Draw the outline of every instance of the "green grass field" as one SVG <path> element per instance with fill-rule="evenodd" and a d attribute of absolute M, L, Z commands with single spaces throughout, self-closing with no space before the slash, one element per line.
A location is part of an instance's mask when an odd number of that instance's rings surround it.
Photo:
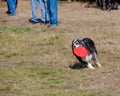
<path fill-rule="evenodd" d="M 20 0 L 18 5 L 17 14 L 16 16 L 9 16 L 4 13 L 8 10 L 5 1 L 0 6 L 0 96 L 119 96 L 120 94 L 120 33 L 120 9 L 111 11 L 111 12 L 101 10 L 93 7 L 85 8 L 86 3 L 59 3 L 59 27 L 55 29 L 51 29 L 46 26 L 38 24 L 32 25 L 28 21 L 31 17 L 30 1 L 25 0 L 25 1 Z M 95 70 L 91 70 L 87 68 L 82 68 L 78 66 L 79 62 L 74 56 L 71 49 L 71 43 L 74 38 L 83 38 L 85 37 L 92 38 L 95 42 L 98 52 L 99 56 L 99 60 L 102 65 L 102 68 L 96 68 Z M 38 16 L 40 16 L 39 9 L 38 10 Z M 74 68 L 70 68 L 71 65 Z"/>

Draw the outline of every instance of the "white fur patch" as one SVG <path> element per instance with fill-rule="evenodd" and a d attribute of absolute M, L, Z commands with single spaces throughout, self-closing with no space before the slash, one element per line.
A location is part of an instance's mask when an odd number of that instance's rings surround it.
<path fill-rule="evenodd" d="M 91 53 L 90 55 L 85 56 L 87 57 L 82 58 L 82 60 L 87 62 L 90 61 L 91 61 L 92 57 Z"/>

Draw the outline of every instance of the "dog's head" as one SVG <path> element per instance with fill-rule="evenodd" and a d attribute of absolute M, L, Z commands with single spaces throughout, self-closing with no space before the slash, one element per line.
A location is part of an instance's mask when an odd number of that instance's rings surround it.
<path fill-rule="evenodd" d="M 72 48 L 76 48 L 80 46 L 84 46 L 84 44 L 82 40 L 78 39 L 74 39 L 72 42 Z"/>
<path fill-rule="evenodd" d="M 84 42 L 82 40 L 78 39 L 74 39 L 72 42 L 72 50 L 74 55 L 78 58 L 79 58 L 80 62 L 82 57 L 83 58 L 87 56 L 88 55 L 88 51 L 86 47 L 84 46 Z"/>

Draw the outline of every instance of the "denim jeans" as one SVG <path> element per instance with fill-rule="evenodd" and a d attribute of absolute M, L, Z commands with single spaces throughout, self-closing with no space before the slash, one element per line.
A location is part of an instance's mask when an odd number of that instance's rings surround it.
<path fill-rule="evenodd" d="M 38 2 L 39 2 L 41 9 L 41 19 L 42 21 L 46 21 L 46 9 L 44 0 L 31 0 L 32 14 L 32 21 L 36 21 L 38 19 L 36 11 L 37 11 L 37 6 Z"/>
<path fill-rule="evenodd" d="M 14 14 L 12 15 L 16 14 L 16 8 L 17 0 L 7 0 L 7 3 L 9 7 L 8 12 L 9 10 L 10 14 Z"/>
<path fill-rule="evenodd" d="M 59 26 L 58 25 L 58 0 L 47 0 L 47 11 L 49 20 L 51 25 Z"/>

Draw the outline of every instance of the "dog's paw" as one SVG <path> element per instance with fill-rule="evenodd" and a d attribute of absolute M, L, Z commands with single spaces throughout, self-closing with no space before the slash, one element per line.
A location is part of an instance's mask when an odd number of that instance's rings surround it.
<path fill-rule="evenodd" d="M 94 70 L 96 68 L 92 67 L 88 67 L 89 69 Z"/>
<path fill-rule="evenodd" d="M 96 68 L 94 67 L 93 67 L 91 63 L 88 63 L 87 67 L 92 70 Z"/>
<path fill-rule="evenodd" d="M 97 67 L 101 68 L 102 67 L 100 63 L 97 63 Z"/>

